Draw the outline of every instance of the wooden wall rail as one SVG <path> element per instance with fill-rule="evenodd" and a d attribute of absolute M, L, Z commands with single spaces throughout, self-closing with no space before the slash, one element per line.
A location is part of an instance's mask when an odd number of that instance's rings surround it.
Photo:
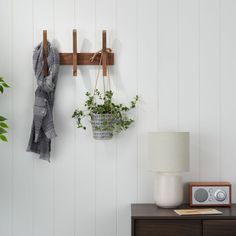
<path fill-rule="evenodd" d="M 72 57 L 73 63 L 73 76 L 77 76 L 77 32 L 74 28 L 73 33 L 73 59 Z"/>
<path fill-rule="evenodd" d="M 47 76 L 48 74 L 48 67 L 47 58 L 48 54 L 47 45 L 47 31 L 45 30 L 43 30 L 43 61 L 44 59 L 43 70 L 44 76 Z"/>
<path fill-rule="evenodd" d="M 110 52 L 107 48 L 106 43 L 106 32 L 107 31 L 103 30 L 102 35 L 102 49 L 98 52 L 84 52 L 78 53 L 77 50 L 77 32 L 74 28 L 72 36 L 73 40 L 73 52 L 69 53 L 70 52 L 64 53 L 59 53 L 60 59 L 60 65 L 72 65 L 73 67 L 73 76 L 77 76 L 77 65 L 99 65 L 100 63 L 101 57 L 102 55 L 102 60 L 103 76 L 107 76 L 107 65 L 114 65 L 114 53 Z M 47 32 L 45 29 L 43 32 L 43 36 L 44 64 L 44 73 L 45 77 L 48 73 L 47 58 Z M 91 58 L 95 55 L 96 53 L 96 55 L 92 61 Z"/>
<path fill-rule="evenodd" d="M 77 65 L 99 65 L 101 54 L 98 54 L 93 61 L 90 60 L 94 53 L 88 53 L 84 52 L 86 53 L 77 53 Z M 73 53 L 60 53 L 60 65 L 72 65 L 73 57 Z M 114 65 L 114 53 L 108 53 L 108 61 L 107 65 Z"/>

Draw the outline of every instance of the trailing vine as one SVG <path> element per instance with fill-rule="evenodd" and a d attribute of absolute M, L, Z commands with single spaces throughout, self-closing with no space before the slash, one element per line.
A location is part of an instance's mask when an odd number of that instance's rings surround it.
<path fill-rule="evenodd" d="M 104 122 L 100 128 L 100 130 L 106 130 L 112 131 L 113 134 L 116 134 L 129 128 L 134 121 L 134 120 L 128 117 L 127 112 L 136 107 L 137 102 L 139 98 L 137 95 L 131 101 L 129 106 L 124 105 L 121 103 L 115 103 L 113 100 L 113 92 L 110 90 L 106 91 L 104 95 L 101 94 L 97 88 L 93 95 L 87 91 L 86 95 L 86 100 L 84 105 L 84 109 L 76 109 L 73 114 L 72 117 L 76 119 L 77 124 L 77 128 L 81 128 L 85 130 L 86 126 L 82 123 L 83 119 L 87 117 L 91 120 L 93 118 L 93 114 L 99 114 L 101 115 L 110 114 L 114 122 L 110 123 Z"/>
<path fill-rule="evenodd" d="M 7 129 L 9 128 L 7 122 L 6 124 L 7 118 L 4 118 L 6 117 L 0 115 L 0 140 L 6 142 L 8 141 L 6 135 L 8 133 Z M 0 93 L 4 93 L 5 88 L 9 88 L 10 86 L 4 81 L 2 77 L 0 77 Z"/>

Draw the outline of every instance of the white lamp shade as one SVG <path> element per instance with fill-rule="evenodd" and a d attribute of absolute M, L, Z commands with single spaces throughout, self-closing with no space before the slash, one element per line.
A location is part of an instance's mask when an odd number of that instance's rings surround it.
<path fill-rule="evenodd" d="M 149 156 L 151 160 L 151 170 L 157 172 L 184 172 L 189 170 L 189 132 L 150 132 L 149 135 Z"/>

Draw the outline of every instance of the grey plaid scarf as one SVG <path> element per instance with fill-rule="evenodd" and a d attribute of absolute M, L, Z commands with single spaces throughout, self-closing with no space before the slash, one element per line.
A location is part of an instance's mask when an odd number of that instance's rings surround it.
<path fill-rule="evenodd" d="M 31 130 L 31 133 L 28 145 L 27 150 L 28 151 L 40 154 L 39 158 L 50 161 L 51 139 L 56 137 L 53 120 L 53 113 L 54 97 L 56 86 L 59 68 L 59 55 L 57 49 L 53 47 L 49 42 L 47 42 L 48 54 L 47 60 L 48 64 L 49 75 L 45 77 L 43 73 L 43 67 L 44 63 L 43 58 L 43 47 L 41 42 L 35 49 L 33 55 L 33 66 L 38 86 L 35 92 L 35 100 L 33 112 L 33 122 Z"/>

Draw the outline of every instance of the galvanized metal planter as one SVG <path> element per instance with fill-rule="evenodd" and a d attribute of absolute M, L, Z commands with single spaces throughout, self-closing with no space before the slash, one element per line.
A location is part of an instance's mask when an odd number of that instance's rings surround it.
<path fill-rule="evenodd" d="M 115 122 L 115 121 L 114 117 L 110 114 L 93 114 L 95 113 L 91 114 L 91 122 L 93 133 L 93 135 L 94 139 L 99 140 L 107 140 L 112 139 L 113 135 L 113 125 Z"/>

